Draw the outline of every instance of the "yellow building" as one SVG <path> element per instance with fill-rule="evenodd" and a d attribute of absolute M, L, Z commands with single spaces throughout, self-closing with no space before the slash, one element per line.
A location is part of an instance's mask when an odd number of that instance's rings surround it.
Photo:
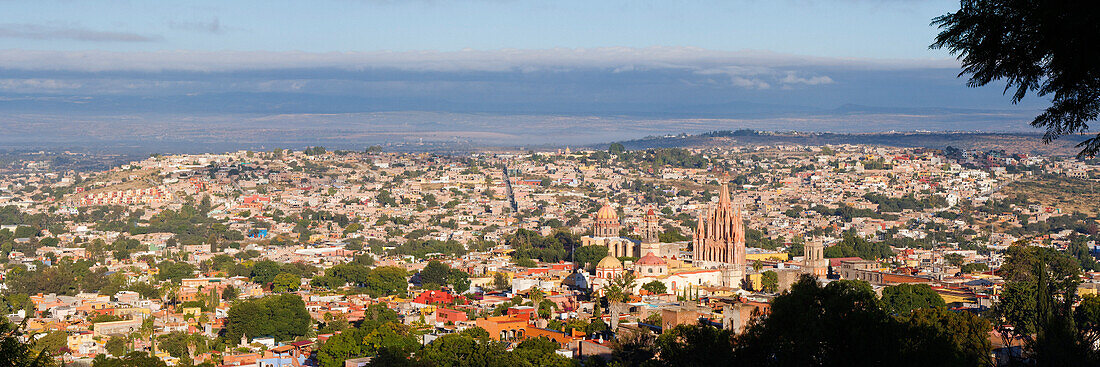
<path fill-rule="evenodd" d="M 93 333 L 89 331 L 78 332 L 67 335 L 66 341 L 66 345 L 69 350 L 82 354 L 87 354 L 96 351 L 96 344 Z"/>
<path fill-rule="evenodd" d="M 469 278 L 471 288 L 474 287 L 478 287 L 484 289 L 492 288 L 493 286 L 494 278 L 491 276 L 487 277 Z"/>
<path fill-rule="evenodd" d="M 202 312 L 201 308 L 197 307 L 184 307 L 183 310 L 182 314 L 186 317 L 190 316 L 193 317 L 198 317 L 201 313 Z"/>
<path fill-rule="evenodd" d="M 752 262 L 757 260 L 762 261 L 788 261 L 790 257 L 788 253 L 784 252 L 767 252 L 765 253 L 747 253 L 745 256 L 747 262 Z"/>
<path fill-rule="evenodd" d="M 1095 296 L 1100 294 L 1100 284 L 1092 283 L 1085 283 L 1077 286 L 1077 293 L 1079 297 L 1083 297 L 1089 295 Z"/>
<path fill-rule="evenodd" d="M 753 290 L 758 290 L 762 289 L 762 273 L 756 273 L 754 274 L 748 274 L 747 278 Z"/>

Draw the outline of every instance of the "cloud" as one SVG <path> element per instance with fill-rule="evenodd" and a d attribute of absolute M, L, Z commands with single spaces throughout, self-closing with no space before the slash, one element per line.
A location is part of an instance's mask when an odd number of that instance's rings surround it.
<path fill-rule="evenodd" d="M 783 70 L 779 68 L 756 66 L 747 67 L 743 66 L 725 66 L 721 67 L 705 69 L 696 71 L 695 74 L 702 75 L 724 75 L 729 76 L 731 85 L 748 89 L 768 89 L 775 83 L 787 88 L 797 85 L 812 86 L 834 83 L 830 76 L 812 74 L 808 71 Z M 799 76 L 805 74 L 811 74 L 808 76 Z"/>
<path fill-rule="evenodd" d="M 34 92 L 77 89 L 83 86 L 81 83 L 67 80 L 34 78 L 24 79 L 0 79 L 0 90 L 12 92 Z"/>
<path fill-rule="evenodd" d="M 169 21 L 168 25 L 171 29 L 205 33 L 218 34 L 224 33 L 226 29 L 222 26 L 218 17 L 214 17 L 211 21 L 207 22 L 196 21 L 188 22 Z"/>
<path fill-rule="evenodd" d="M 786 76 L 779 81 L 785 84 L 790 85 L 794 84 L 813 85 L 830 84 L 834 82 L 829 76 L 821 76 L 801 77 L 797 76 L 795 72 L 787 72 Z"/>
<path fill-rule="evenodd" d="M 350 70 L 388 69 L 430 72 L 453 72 L 564 71 L 580 69 L 603 69 L 619 71 L 673 69 L 720 73 L 743 76 L 755 70 L 783 78 L 783 73 L 792 69 L 823 68 L 854 70 L 889 70 L 927 68 L 958 69 L 958 61 L 953 59 L 860 59 L 815 57 L 760 51 L 718 51 L 689 47 L 657 47 L 643 48 L 610 47 L 606 48 L 562 48 L 525 50 L 511 49 L 489 50 L 466 50 L 449 52 L 431 51 L 415 51 L 331 52 L 325 53 L 246 51 L 159 51 L 137 52 L 0 50 L 0 68 L 30 70 L 107 71 L 198 71 L 203 72 L 327 68 Z"/>
<path fill-rule="evenodd" d="M 71 40 L 93 42 L 150 42 L 160 40 L 159 36 L 150 36 L 133 33 L 123 32 L 100 31 L 79 27 L 61 27 L 31 24 L 12 24 L 0 24 L 0 38 L 10 38 L 40 40 Z"/>
<path fill-rule="evenodd" d="M 766 89 L 770 88 L 770 84 L 759 79 L 755 78 L 748 78 L 733 76 L 735 77 L 731 77 L 731 81 L 734 86 L 742 87 L 749 89 Z"/>

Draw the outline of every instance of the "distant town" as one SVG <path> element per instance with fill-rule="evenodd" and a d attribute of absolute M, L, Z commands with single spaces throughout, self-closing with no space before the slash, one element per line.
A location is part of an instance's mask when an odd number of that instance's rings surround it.
<path fill-rule="evenodd" d="M 1097 262 L 1100 160 L 962 148 L 937 149 L 853 144 L 724 146 L 640 149 L 615 143 L 606 149 L 564 147 L 534 151 L 451 153 L 386 152 L 381 146 L 352 151 L 315 146 L 302 150 L 237 151 L 228 153 L 155 155 L 106 168 L 70 169 L 71 152 L 6 159 L 0 169 L 0 256 L 3 263 L 0 310 L 51 358 L 66 365 L 112 366 L 112 361 L 151 360 L 149 366 L 326 367 L 381 365 L 462 365 L 459 360 L 487 358 L 516 365 L 641 365 L 644 360 L 684 366 L 707 356 L 684 352 L 700 329 L 750 346 L 791 327 L 770 323 L 792 314 L 793 295 L 863 288 L 891 326 L 914 328 L 922 308 L 939 309 L 941 321 L 962 316 L 975 343 L 968 352 L 993 364 L 1019 357 L 1030 332 L 1014 326 L 1002 313 L 1025 272 L 1024 255 L 1066 265 L 1072 292 L 1100 308 L 1100 266 Z M 750 350 L 731 347 L 709 358 L 754 359 Z"/>

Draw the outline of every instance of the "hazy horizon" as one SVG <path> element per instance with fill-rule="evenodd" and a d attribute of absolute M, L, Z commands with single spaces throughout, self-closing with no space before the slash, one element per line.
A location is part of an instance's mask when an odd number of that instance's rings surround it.
<path fill-rule="evenodd" d="M 0 18 L 0 147 L 171 145 L 237 144 L 242 146 L 362 141 L 367 142 L 449 141 L 463 144 L 503 146 L 589 144 L 654 135 L 740 129 L 860 132 L 931 130 L 1011 132 L 1035 131 L 1027 124 L 1048 101 L 1031 97 L 1013 105 L 999 86 L 968 88 L 958 76 L 959 63 L 944 51 L 927 49 L 936 31 L 928 21 L 958 5 L 953 1 L 900 2 L 894 1 L 572 2 L 474 1 L 330 1 L 323 5 L 206 2 L 136 4 L 124 1 L 14 3 Z"/>

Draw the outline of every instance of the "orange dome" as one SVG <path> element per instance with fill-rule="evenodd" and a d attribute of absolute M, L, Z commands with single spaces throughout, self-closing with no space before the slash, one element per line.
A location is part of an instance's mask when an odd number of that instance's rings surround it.
<path fill-rule="evenodd" d="M 596 214 L 596 221 L 603 220 L 613 220 L 617 221 L 618 217 L 616 212 L 611 206 L 609 202 L 605 202 L 605 203 L 601 208 Z"/>
<path fill-rule="evenodd" d="M 637 265 L 648 266 L 659 266 L 666 265 L 666 260 L 654 255 L 651 251 L 644 256 L 639 259 L 636 263 Z"/>

